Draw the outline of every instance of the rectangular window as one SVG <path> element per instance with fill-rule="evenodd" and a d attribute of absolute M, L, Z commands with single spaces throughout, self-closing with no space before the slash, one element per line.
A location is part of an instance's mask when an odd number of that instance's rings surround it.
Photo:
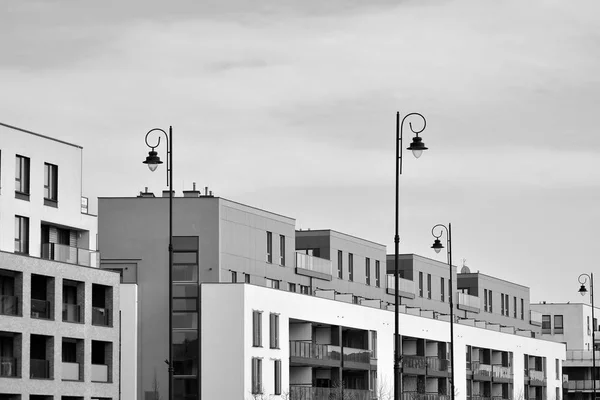
<path fill-rule="evenodd" d="M 562 334 L 564 333 L 563 320 L 563 315 L 555 315 L 554 318 L 554 333 L 557 334 Z"/>
<path fill-rule="evenodd" d="M 14 241 L 15 245 L 15 253 L 29 254 L 29 218 L 21 216 L 15 216 L 15 237 Z"/>
<path fill-rule="evenodd" d="M 501 299 L 501 315 L 504 315 L 505 313 L 504 294 L 501 293 L 500 295 Z"/>
<path fill-rule="evenodd" d="M 50 201 L 51 203 L 47 205 L 57 202 L 58 182 L 58 168 L 56 165 L 45 163 L 44 166 L 44 199 Z"/>
<path fill-rule="evenodd" d="M 309 286 L 305 285 L 300 285 L 300 293 L 303 294 L 310 295 L 310 290 Z"/>
<path fill-rule="evenodd" d="M 559 359 L 555 359 L 555 379 L 558 380 L 560 379 L 560 361 Z M 559 400 L 559 397 L 555 398 L 558 400 Z"/>
<path fill-rule="evenodd" d="M 430 299 L 432 298 L 431 279 L 431 274 L 427 274 L 427 291 L 428 295 L 427 298 Z"/>
<path fill-rule="evenodd" d="M 284 235 L 280 235 L 280 264 L 281 266 L 285 266 L 285 237 Z"/>
<path fill-rule="evenodd" d="M 493 299 L 492 290 L 490 290 L 488 291 L 489 297 L 489 312 L 492 313 L 493 311 Z"/>
<path fill-rule="evenodd" d="M 590 316 L 587 316 L 587 331 L 588 337 L 591 333 L 590 326 Z"/>
<path fill-rule="evenodd" d="M 233 283 L 237 283 L 237 272 L 235 271 L 231 271 L 231 282 Z"/>
<path fill-rule="evenodd" d="M 340 249 L 338 252 L 338 278 L 341 279 L 343 278 L 343 253 Z"/>
<path fill-rule="evenodd" d="M 253 347 L 262 347 L 262 312 L 260 311 L 253 311 Z"/>
<path fill-rule="evenodd" d="M 419 272 L 419 297 L 423 297 L 423 272 Z"/>
<path fill-rule="evenodd" d="M 262 358 L 252 357 L 252 369 L 251 373 L 252 377 L 252 394 L 262 394 Z"/>
<path fill-rule="evenodd" d="M 521 314 L 521 320 L 524 320 L 524 315 L 525 311 L 524 306 L 524 299 L 521 298 L 520 300 L 521 306 L 521 311 L 520 316 Z"/>
<path fill-rule="evenodd" d="M 380 262 L 381 261 L 377 260 L 375 262 L 375 273 L 376 283 L 376 287 L 380 288 Z"/>
<path fill-rule="evenodd" d="M 250 274 L 246 273 L 244 273 L 244 282 L 246 283 L 250 283 Z"/>
<path fill-rule="evenodd" d="M 173 282 L 198 282 L 198 269 L 197 252 L 173 251 L 173 273 L 172 278 Z"/>
<path fill-rule="evenodd" d="M 295 294 L 296 290 L 296 284 L 294 283 L 288 283 L 288 291 L 290 292 L 294 292 Z"/>
<path fill-rule="evenodd" d="M 505 315 L 508 316 L 509 316 L 509 308 L 510 310 L 509 301 L 509 295 L 507 294 L 505 294 Z"/>
<path fill-rule="evenodd" d="M 452 281 L 449 280 L 448 283 L 448 301 L 449 303 L 452 299 L 453 288 L 452 287 Z"/>
<path fill-rule="evenodd" d="M 542 315 L 542 333 L 550 333 L 551 329 L 551 316 L 549 315 Z"/>
<path fill-rule="evenodd" d="M 518 306 L 517 303 L 517 299 L 515 295 L 513 298 L 513 316 L 516 320 L 517 316 L 517 310 Z"/>
<path fill-rule="evenodd" d="M 272 263 L 272 233 L 270 232 L 266 232 L 266 252 L 267 252 L 266 256 L 266 260 L 268 263 Z"/>
<path fill-rule="evenodd" d="M 277 314 L 271 313 L 270 316 L 270 348 L 273 349 L 279 349 L 279 315 Z"/>
<path fill-rule="evenodd" d="M 353 282 L 353 254 L 349 252 L 348 257 L 349 275 L 348 277 L 349 281 Z"/>
<path fill-rule="evenodd" d="M 26 196 L 24 199 L 28 200 L 30 192 L 30 187 L 29 183 L 30 179 L 30 159 L 24 156 L 16 155 L 15 183 L 15 192 Z"/>
<path fill-rule="evenodd" d="M 275 289 L 279 289 L 280 287 L 280 281 L 267 278 L 265 278 L 266 283 L 266 287 L 272 288 Z"/>
<path fill-rule="evenodd" d="M 370 285 L 370 280 L 371 276 L 370 269 L 370 260 L 371 259 L 367 258 L 365 260 L 365 268 L 366 284 L 369 285 Z"/>
<path fill-rule="evenodd" d="M 441 277 L 440 285 L 441 291 L 441 301 L 444 302 L 445 302 L 445 282 L 443 277 Z"/>
<path fill-rule="evenodd" d="M 488 290 L 486 289 L 484 289 L 484 311 L 488 312 Z"/>
<path fill-rule="evenodd" d="M 277 395 L 281 395 L 281 373 L 282 367 L 281 369 L 282 364 L 281 360 L 274 360 L 274 394 Z"/>

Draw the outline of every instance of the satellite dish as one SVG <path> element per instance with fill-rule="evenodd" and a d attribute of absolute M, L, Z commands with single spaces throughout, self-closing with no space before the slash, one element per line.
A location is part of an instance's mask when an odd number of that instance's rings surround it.
<path fill-rule="evenodd" d="M 470 273 L 470 270 L 466 265 L 461 268 L 461 273 L 468 273 L 466 274 Z"/>

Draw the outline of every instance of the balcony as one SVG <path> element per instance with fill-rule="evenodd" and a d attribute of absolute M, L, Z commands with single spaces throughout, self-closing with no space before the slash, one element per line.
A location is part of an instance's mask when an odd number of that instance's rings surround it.
<path fill-rule="evenodd" d="M 402 355 L 401 362 L 402 360 L 402 372 L 406 374 L 417 375 L 426 375 L 427 364 L 426 357 L 422 356 L 412 355 Z"/>
<path fill-rule="evenodd" d="M 576 380 L 572 381 L 565 382 L 564 386 L 568 391 L 575 392 L 592 392 L 594 384 L 592 380 Z M 600 389 L 600 380 L 596 380 L 595 384 L 597 390 Z"/>
<path fill-rule="evenodd" d="M 50 379 L 50 374 L 49 361 L 47 360 L 31 359 L 30 362 L 30 378 L 35 379 Z"/>
<path fill-rule="evenodd" d="M 0 314 L 4 315 L 8 315 L 19 316 L 19 298 L 15 296 L 4 295 L 0 295 Z"/>
<path fill-rule="evenodd" d="M 54 243 L 42 243 L 41 258 L 89 267 L 99 268 L 99 265 L 98 259 L 100 254 L 96 251 L 74 247 L 66 245 Z"/>
<path fill-rule="evenodd" d="M 401 392 L 401 400 L 449 400 L 451 396 L 435 393 L 428 393 L 408 392 Z"/>
<path fill-rule="evenodd" d="M 315 365 L 340 366 L 341 356 L 341 352 L 340 347 L 326 344 L 316 344 L 311 342 L 301 341 L 290 341 L 290 362 L 295 363 Z"/>
<path fill-rule="evenodd" d="M 71 322 L 80 323 L 81 321 L 80 306 L 76 304 L 68 304 L 64 303 L 63 306 L 63 321 L 67 322 Z"/>
<path fill-rule="evenodd" d="M 541 326 L 542 324 L 542 313 L 539 312 L 534 310 L 530 310 L 530 324 L 538 326 Z"/>
<path fill-rule="evenodd" d="M 546 379 L 544 371 L 540 371 L 531 369 L 528 372 L 528 376 L 530 381 L 530 385 L 533 386 L 542 386 L 546 385 Z"/>
<path fill-rule="evenodd" d="M 399 296 L 401 297 L 415 299 L 415 290 L 414 281 L 410 280 L 399 277 Z M 386 275 L 387 283 L 387 294 L 395 294 L 395 275 L 391 274 Z"/>
<path fill-rule="evenodd" d="M 473 374 L 474 380 L 485 381 L 491 381 L 492 373 L 492 365 L 482 363 L 478 361 L 474 361 L 471 363 L 471 367 Z"/>
<path fill-rule="evenodd" d="M 457 307 L 459 309 L 471 312 L 476 312 L 476 313 L 480 312 L 480 301 L 479 297 L 460 292 L 458 292 L 458 303 Z"/>
<path fill-rule="evenodd" d="M 563 363 L 563 367 L 592 367 L 592 350 L 566 350 L 566 359 Z M 600 363 L 600 351 L 596 351 L 595 354 L 597 364 Z"/>
<path fill-rule="evenodd" d="M 344 399 L 361 400 L 372 400 L 372 393 L 368 390 L 334 388 L 314 387 L 310 386 L 290 385 L 290 400 L 340 400 Z"/>
<path fill-rule="evenodd" d="M 431 357 L 426 357 L 427 369 L 427 375 L 430 376 L 443 377 L 447 377 L 450 370 L 449 367 L 449 360 L 439 358 L 434 356 L 429 356 Z"/>
<path fill-rule="evenodd" d="M 493 382 L 504 383 L 511 383 L 513 380 L 513 372 L 511 367 L 507 367 L 500 365 L 492 365 L 492 374 Z"/>
<path fill-rule="evenodd" d="M 79 381 L 80 379 L 79 370 L 80 372 L 80 364 L 78 363 L 63 362 L 62 365 L 62 380 L 66 380 Z"/>
<path fill-rule="evenodd" d="M 343 347 L 342 352 L 342 359 L 344 363 L 344 367 L 348 367 L 366 369 L 370 369 L 371 351 L 366 349 L 358 349 L 346 347 Z"/>
<path fill-rule="evenodd" d="M 8 357 L 0 357 L 0 377 L 17 377 L 17 359 Z"/>
<path fill-rule="evenodd" d="M 108 367 L 107 365 L 97 364 L 92 364 L 91 367 L 91 381 L 94 382 L 108 382 Z"/>
<path fill-rule="evenodd" d="M 93 325 L 102 326 L 109 326 L 109 320 L 110 310 L 106 308 L 96 307 L 92 307 L 92 323 Z"/>
<path fill-rule="evenodd" d="M 51 303 L 45 300 L 35 299 L 31 298 L 31 318 L 44 319 L 51 319 Z"/>
<path fill-rule="evenodd" d="M 332 262 L 329 260 L 309 255 L 304 253 L 296 252 L 296 274 L 308 276 L 330 281 L 332 280 Z"/>

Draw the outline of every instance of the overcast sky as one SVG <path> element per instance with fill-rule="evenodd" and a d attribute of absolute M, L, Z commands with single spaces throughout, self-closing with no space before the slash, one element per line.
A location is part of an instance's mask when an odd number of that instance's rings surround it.
<path fill-rule="evenodd" d="M 438 223 L 453 223 L 453 261 L 481 272 L 530 286 L 533 301 L 583 301 L 577 293 L 579 273 L 598 271 L 600 199 L 600 2 L 596 0 L 408 0 L 336 0 L 70 1 L 3 1 L 0 16 L 0 121 L 84 146 L 84 191 L 95 210 L 98 196 L 135 196 L 146 186 L 157 193 L 166 187 L 164 170 L 151 174 L 141 162 L 147 154 L 143 136 L 150 128 L 174 126 L 174 188 L 180 190 L 208 186 L 219 196 L 296 218 L 298 228 L 329 228 L 385 244 L 392 254 L 394 229 L 395 113 L 421 112 L 428 119 L 423 139 L 429 149 L 418 161 L 406 152 L 401 184 L 401 250 L 445 261 L 431 250 L 431 227 Z"/>

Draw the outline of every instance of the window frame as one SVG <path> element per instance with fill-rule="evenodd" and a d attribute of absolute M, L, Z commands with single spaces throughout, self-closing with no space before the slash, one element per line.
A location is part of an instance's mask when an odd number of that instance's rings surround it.
<path fill-rule="evenodd" d="M 279 313 L 270 313 L 269 320 L 269 335 L 270 333 L 269 348 L 272 349 L 280 349 L 280 343 L 279 345 L 280 340 L 279 321 Z"/>
<path fill-rule="evenodd" d="M 279 263 L 281 266 L 285 266 L 286 265 L 285 250 L 285 236 L 283 235 L 279 235 L 279 242 L 280 258 Z"/>
<path fill-rule="evenodd" d="M 444 302 L 445 302 L 445 282 L 444 277 L 440 277 L 440 281 L 441 295 L 441 301 Z"/>
<path fill-rule="evenodd" d="M 281 382 L 282 370 L 282 361 L 279 359 L 275 359 L 274 362 L 274 395 L 281 395 L 282 393 L 282 386 Z"/>
<path fill-rule="evenodd" d="M 16 198 L 29 201 L 30 191 L 30 158 L 17 154 L 15 156 L 15 196 Z"/>
<path fill-rule="evenodd" d="M 54 164 L 44 162 L 44 204 L 47 206 L 57 206 L 58 198 L 58 166 Z"/>
<path fill-rule="evenodd" d="M 427 297 L 428 299 L 432 299 L 432 289 L 431 274 L 428 273 L 427 276 Z"/>
<path fill-rule="evenodd" d="M 370 259 L 371 258 L 366 257 L 365 260 L 365 275 L 366 285 L 369 285 L 370 287 L 371 281 L 370 260 Z"/>
<path fill-rule="evenodd" d="M 380 260 L 375 260 L 375 279 L 376 287 L 380 289 L 381 281 Z"/>
<path fill-rule="evenodd" d="M 29 237 L 30 229 L 29 218 L 24 216 L 15 215 L 15 232 L 14 242 L 15 244 L 14 253 L 19 254 L 29 254 Z"/>
<path fill-rule="evenodd" d="M 354 273 L 353 266 L 353 253 L 348 253 L 348 266 L 349 270 L 348 279 L 350 282 L 353 282 Z"/>
<path fill-rule="evenodd" d="M 263 394 L 262 381 L 262 357 L 253 357 L 252 360 L 251 372 L 252 386 L 251 391 L 252 389 L 252 394 Z"/>
<path fill-rule="evenodd" d="M 560 314 L 555 314 L 553 320 L 554 318 L 554 331 L 552 331 L 556 334 L 564 334 L 564 316 Z M 557 322 L 560 321 L 560 323 Z"/>
<path fill-rule="evenodd" d="M 343 252 L 342 250 L 338 250 L 338 279 L 343 279 Z"/>
<path fill-rule="evenodd" d="M 423 272 L 421 271 L 419 271 L 419 297 L 423 298 Z"/>
<path fill-rule="evenodd" d="M 273 256 L 272 237 L 272 232 L 268 231 L 266 233 L 266 262 L 268 263 L 272 263 Z"/>
<path fill-rule="evenodd" d="M 257 310 L 253 310 L 252 318 L 253 328 L 252 343 L 252 347 L 262 347 L 262 311 Z"/>

